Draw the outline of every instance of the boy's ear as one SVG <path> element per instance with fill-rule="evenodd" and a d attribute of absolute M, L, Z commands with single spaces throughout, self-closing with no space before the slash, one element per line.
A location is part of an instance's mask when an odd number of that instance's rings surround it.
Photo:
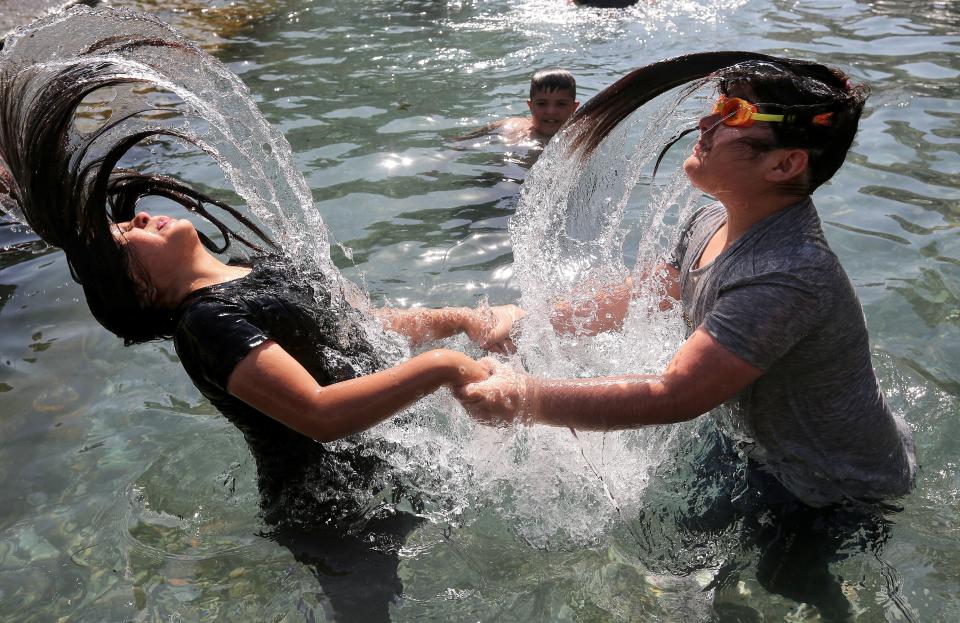
<path fill-rule="evenodd" d="M 533 105 L 532 100 L 527 100 L 526 102 L 529 110 L 532 112 L 533 108 Z"/>
<path fill-rule="evenodd" d="M 809 155 L 806 149 L 792 148 L 794 149 L 777 149 L 769 154 L 770 160 L 764 177 L 766 181 L 774 183 L 783 183 L 791 180 L 807 171 L 809 164 Z"/>

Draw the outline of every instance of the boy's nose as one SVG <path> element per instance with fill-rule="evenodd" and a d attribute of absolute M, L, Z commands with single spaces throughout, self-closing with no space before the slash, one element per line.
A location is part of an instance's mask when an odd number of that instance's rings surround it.
<path fill-rule="evenodd" d="M 701 132 L 707 131 L 711 129 L 720 121 L 720 117 L 719 113 L 712 113 L 700 118 L 698 122 L 698 127 Z"/>

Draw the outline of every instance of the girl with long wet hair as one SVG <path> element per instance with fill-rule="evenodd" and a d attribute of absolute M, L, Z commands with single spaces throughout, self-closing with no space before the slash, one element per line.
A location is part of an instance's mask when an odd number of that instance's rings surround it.
<path fill-rule="evenodd" d="M 347 285 L 334 270 L 310 269 L 288 257 L 263 229 L 232 207 L 167 176 L 143 173 L 117 165 L 131 149 L 148 138 L 165 137 L 200 145 L 203 141 L 181 128 L 150 121 L 134 124 L 156 110 L 145 101 L 133 107 L 118 104 L 111 119 L 92 131 L 80 132 L 75 124 L 77 108 L 87 95 L 108 87 L 127 95 L 163 91 L 170 88 L 145 62 L 181 64 L 187 69 L 219 66 L 228 80 L 237 78 L 156 19 L 122 12 L 76 10 L 67 16 L 48 19 L 33 32 L 12 38 L 0 56 L 0 169 L 7 190 L 4 207 L 27 223 L 44 241 L 61 249 L 96 321 L 129 344 L 172 338 L 183 366 L 199 390 L 243 432 L 257 462 L 265 518 L 270 525 L 287 520 L 309 524 L 349 521 L 352 513 L 369 513 L 369 509 L 352 507 L 345 500 L 356 491 L 377 486 L 382 473 L 362 466 L 377 462 L 356 446 L 338 454 L 315 442 L 335 440 L 369 428 L 443 386 L 455 386 L 487 377 L 486 370 L 460 352 L 435 348 L 391 366 L 369 326 L 371 319 L 348 302 Z M 511 308 L 374 310 L 384 327 L 406 336 L 415 344 L 464 332 L 483 346 L 498 349 L 506 337 Z M 212 223 L 223 237 L 220 244 L 196 229 L 191 220 L 138 211 L 138 204 L 148 198 L 163 198 Z M 253 257 L 240 263 L 226 263 L 216 256 L 234 243 L 244 246 Z M 57 28 L 94 33 L 85 44 L 64 40 Z M 49 57 L 37 58 L 42 40 L 53 46 Z M 229 228 L 220 214 L 241 224 L 243 232 Z M 316 494 L 310 502 L 301 493 L 308 489 Z"/>
<path fill-rule="evenodd" d="M 826 562 L 837 548 L 836 527 L 851 525 L 845 512 L 909 493 L 916 469 L 911 429 L 888 409 L 873 368 L 863 313 L 853 287 L 826 240 L 810 194 L 838 171 L 854 138 L 868 91 L 837 70 L 816 63 L 742 52 L 716 52 L 675 58 L 638 69 L 600 93 L 577 112 L 566 129 L 570 159 L 585 160 L 626 117 L 652 98 L 689 82 L 686 95 L 713 83 L 717 98 L 693 129 L 699 136 L 682 169 L 693 186 L 717 200 L 694 213 L 683 227 L 673 253 L 641 278 L 658 280 L 664 308 L 680 302 L 690 334 L 661 375 L 577 379 L 537 379 L 489 359 L 490 379 L 466 387 L 458 395 L 475 416 L 488 422 L 517 422 L 604 431 L 691 420 L 725 404 L 715 418 L 722 433 L 715 444 L 746 459 L 744 470 L 705 465 L 705 473 L 730 475 L 729 517 L 758 517 L 757 525 L 775 525 L 776 534 L 765 533 L 759 573 L 765 584 L 793 596 L 809 589 L 823 610 L 843 614 L 846 602 L 836 586 L 805 587 L 791 575 L 791 556 L 821 557 L 820 576 L 811 575 L 813 585 L 827 577 Z M 621 327 L 637 284 L 632 282 L 604 291 L 586 304 L 558 304 L 552 321 L 557 331 L 587 334 Z"/>

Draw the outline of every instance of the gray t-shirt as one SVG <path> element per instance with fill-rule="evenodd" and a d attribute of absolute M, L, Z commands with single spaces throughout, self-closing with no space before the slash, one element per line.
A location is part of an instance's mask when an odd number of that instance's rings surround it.
<path fill-rule="evenodd" d="M 694 269 L 709 240 L 727 219 L 722 204 L 707 205 L 691 217 L 669 262 L 680 270 L 683 308 L 691 327 L 703 326 L 721 345 L 752 365 L 765 372 L 724 408 L 715 411 L 722 429 L 805 503 L 818 507 L 848 499 L 875 500 L 906 494 L 911 488 L 916 467 L 912 434 L 905 422 L 890 413 L 873 370 L 863 312 L 850 281 L 825 240 L 813 202 L 808 199 L 758 222 L 710 264 Z"/>

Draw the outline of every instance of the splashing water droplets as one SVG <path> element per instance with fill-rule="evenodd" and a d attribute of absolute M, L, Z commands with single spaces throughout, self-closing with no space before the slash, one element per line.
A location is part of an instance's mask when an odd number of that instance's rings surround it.
<path fill-rule="evenodd" d="M 684 336 L 678 311 L 660 312 L 655 302 L 662 293 L 640 286 L 622 331 L 592 337 L 555 335 L 549 319 L 558 298 L 586 299 L 608 284 L 621 283 L 633 272 L 625 262 L 624 245 L 637 239 L 636 264 L 641 269 L 653 266 L 674 236 L 677 223 L 698 199 L 678 171 L 663 188 L 640 184 L 649 165 L 676 126 L 676 105 L 665 107 L 649 119 L 620 129 L 584 164 L 570 165 L 570 135 L 556 136 L 529 176 L 511 228 L 515 257 L 515 275 L 527 313 L 514 364 L 540 376 L 592 376 L 660 372 Z M 65 14 L 48 18 L 12 36 L 2 54 L 8 62 L 21 67 L 42 63 L 44 71 L 55 71 L 70 64 L 87 64 L 98 72 L 111 71 L 120 86 L 101 98 L 110 108 L 110 115 L 76 131 L 100 132 L 103 146 L 135 133 L 165 129 L 213 157 L 234 189 L 294 261 L 309 269 L 319 269 L 348 296 L 363 296 L 343 280 L 330 259 L 329 236 L 285 138 L 265 121 L 238 76 L 156 19 L 119 11 L 76 8 Z M 436 522 L 464 520 L 463 508 L 485 507 L 501 514 L 522 539 L 540 548 L 599 539 L 608 525 L 639 506 L 651 465 L 656 465 L 667 444 L 645 431 L 574 435 L 568 430 L 545 428 L 494 429 L 471 423 L 448 394 L 425 397 L 409 414 L 381 425 L 365 437 L 365 449 L 390 463 L 401 483 L 418 496 L 417 513 Z M 395 505 L 386 485 L 380 493 L 351 491 L 375 504 Z M 371 325 L 372 342 L 396 354 L 403 351 Z M 647 190 L 642 208 L 630 200 L 637 185 Z M 87 161 L 104 156 L 93 147 L 77 156 Z M 332 446 L 356 443 L 343 439 Z"/>
<path fill-rule="evenodd" d="M 594 335 L 557 335 L 550 320 L 558 301 L 582 302 L 591 300 L 601 289 L 623 284 L 627 276 L 640 277 L 666 255 L 675 240 L 678 226 L 700 198 L 678 168 L 663 186 L 653 186 L 645 176 L 662 146 L 679 127 L 690 126 L 693 109 L 684 115 L 683 99 L 662 105 L 654 114 L 623 125 L 583 164 L 574 164 L 571 129 L 554 138 L 528 177 L 510 230 L 514 246 L 516 278 L 522 294 L 521 305 L 528 313 L 517 343 L 519 354 L 514 363 L 541 377 L 589 377 L 637 373 L 654 374 L 662 371 L 685 336 L 679 310 L 660 311 L 658 304 L 664 293 L 648 285 L 635 285 L 631 307 L 622 330 Z M 484 451 L 496 453 L 500 460 L 487 460 L 478 479 L 492 494 L 504 496 L 509 503 L 502 506 L 515 529 L 527 542 L 542 547 L 599 540 L 610 522 L 636 516 L 651 467 L 659 463 L 668 449 L 663 432 L 650 429 L 604 433 L 573 433 L 569 430 L 538 427 L 513 431 L 497 445 L 486 444 Z M 634 269 L 627 266 L 623 245 L 638 238 Z M 682 426 L 666 434 L 667 439 L 684 432 Z M 625 228 L 626 216 L 634 223 Z"/>
<path fill-rule="evenodd" d="M 231 71 L 157 19 L 122 10 L 75 8 L 65 13 L 47 18 L 19 31 L 9 39 L 3 54 L 10 66 L 42 65 L 44 71 L 55 72 L 71 66 L 87 66 L 92 74 L 111 73 L 122 87 L 115 87 L 113 98 L 94 98 L 87 103 L 110 102 L 108 119 L 100 119 L 107 128 L 87 153 L 78 154 L 89 162 L 102 155 L 96 147 L 141 132 L 155 130 L 172 131 L 213 157 L 252 213 L 273 232 L 277 240 L 294 260 L 309 268 L 318 268 L 334 279 L 340 278 L 330 259 L 327 231 L 314 205 L 307 183 L 294 164 L 291 149 L 283 136 L 262 117 L 244 84 Z M 77 129 L 81 132 L 97 129 L 87 122 Z M 112 126 L 113 120 L 123 121 Z"/>

